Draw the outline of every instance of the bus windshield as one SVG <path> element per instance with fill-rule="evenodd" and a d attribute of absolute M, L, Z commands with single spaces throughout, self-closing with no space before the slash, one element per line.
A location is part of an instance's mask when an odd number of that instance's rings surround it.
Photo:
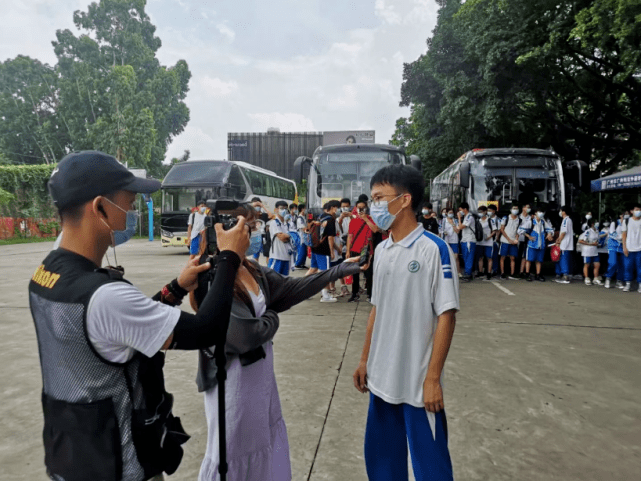
<path fill-rule="evenodd" d="M 201 188 L 191 187 L 170 187 L 162 189 L 162 212 L 185 212 L 189 213 L 201 200 L 206 200 L 218 198 L 218 191 L 219 187 L 205 187 Z"/>
<path fill-rule="evenodd" d="M 491 156 L 475 159 L 471 164 L 471 199 L 478 201 L 497 201 L 501 208 L 511 203 L 526 204 L 546 204 L 551 207 L 562 203 L 557 162 L 553 158 L 538 156 L 513 156 Z"/>
<path fill-rule="evenodd" d="M 362 193 L 369 195 L 370 189 L 370 181 L 375 172 L 389 164 L 405 164 L 405 158 L 402 153 L 379 150 L 381 151 L 331 152 L 314 157 L 317 176 L 317 193 L 323 200 L 349 198 L 355 202 Z"/>

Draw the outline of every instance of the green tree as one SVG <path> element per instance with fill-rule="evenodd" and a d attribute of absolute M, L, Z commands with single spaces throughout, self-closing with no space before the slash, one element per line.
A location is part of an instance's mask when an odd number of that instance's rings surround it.
<path fill-rule="evenodd" d="M 404 67 L 404 80 L 401 92 L 401 105 L 411 106 L 410 119 L 399 119 L 393 141 L 407 144 L 408 152 L 422 155 L 428 175 L 432 175 L 470 148 L 506 147 L 552 147 L 567 159 L 579 158 L 588 161 L 597 175 L 607 174 L 636 159 L 641 148 L 641 121 L 637 107 L 641 99 L 641 3 L 637 0 L 542 0 L 538 2 L 523 0 L 440 0 L 439 17 L 426 54 Z"/>
<path fill-rule="evenodd" d="M 161 66 L 155 55 L 162 42 L 155 35 L 155 28 L 145 11 L 146 0 L 102 0 L 89 6 L 87 12 L 76 11 L 73 16 L 76 27 L 84 31 L 82 35 L 76 36 L 69 30 L 59 30 L 54 45 L 60 76 L 61 115 L 69 126 L 73 149 L 102 148 L 132 166 L 146 168 L 151 173 L 159 176 L 167 147 L 173 138 L 183 131 L 189 119 L 189 110 L 184 102 L 191 74 L 185 61 L 181 59 L 174 67 Z"/>
<path fill-rule="evenodd" d="M 66 129 L 60 123 L 56 113 L 59 103 L 56 72 L 54 68 L 29 57 L 21 55 L 0 64 L 0 148 L 5 154 L 6 160 L 21 164 L 51 163 L 63 156 L 69 140 Z"/>

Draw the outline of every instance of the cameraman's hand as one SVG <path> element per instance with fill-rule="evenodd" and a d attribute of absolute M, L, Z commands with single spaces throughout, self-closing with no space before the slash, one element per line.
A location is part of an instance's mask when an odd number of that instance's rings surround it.
<path fill-rule="evenodd" d="M 356 257 L 351 257 L 346 259 L 344 262 L 349 263 L 359 263 L 361 258 L 360 256 L 354 256 Z M 364 272 L 368 270 L 371 262 L 371 257 L 367 264 L 364 265 L 360 267 L 360 271 Z"/>
<path fill-rule="evenodd" d="M 195 258 L 187 263 L 186 267 L 182 271 L 177 280 L 179 286 L 184 289 L 190 292 L 194 290 L 198 287 L 198 275 L 203 272 L 211 268 L 211 264 L 208 262 L 198 266 L 199 258 Z"/>
<path fill-rule="evenodd" d="M 224 230 L 221 222 L 215 225 L 217 240 L 217 244 L 219 251 L 232 250 L 243 260 L 250 243 L 249 232 L 249 228 L 246 224 L 246 220 L 243 216 L 239 216 L 237 225 L 227 231 Z"/>

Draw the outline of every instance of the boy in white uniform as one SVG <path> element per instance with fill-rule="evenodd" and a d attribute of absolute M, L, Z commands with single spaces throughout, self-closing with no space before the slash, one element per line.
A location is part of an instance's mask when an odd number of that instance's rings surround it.
<path fill-rule="evenodd" d="M 490 281 L 492 277 L 493 255 L 494 244 L 493 239 L 495 233 L 494 224 L 488 216 L 487 213 L 488 210 L 486 206 L 479 206 L 480 223 L 483 228 L 483 240 L 478 242 L 476 249 L 479 261 L 478 265 L 479 273 L 483 273 L 483 258 L 487 258 L 488 269 L 486 273 L 486 280 Z"/>
<path fill-rule="evenodd" d="M 597 248 L 599 239 L 599 235 L 594 228 L 594 222 L 590 217 L 585 224 L 585 229 L 578 239 L 578 243 L 582 245 L 582 254 L 584 262 L 584 267 L 583 271 L 584 275 L 584 281 L 586 285 L 592 285 L 589 275 L 589 268 L 592 263 L 594 271 L 594 285 L 601 285 L 601 281 L 597 278 L 599 277 L 600 261 Z"/>
<path fill-rule="evenodd" d="M 631 288 L 631 282 L 635 276 L 638 284 L 638 292 L 641 293 L 641 203 L 636 203 L 632 210 L 632 217 L 623 221 L 622 228 L 622 241 L 624 254 L 625 278 L 626 282 L 623 292 L 629 292 Z"/>
<path fill-rule="evenodd" d="M 573 223 L 571 218 L 572 210 L 569 206 L 563 206 L 559 214 L 563 218 L 560 230 L 560 234 L 556 242 L 556 244 L 560 246 L 561 252 L 561 258 L 556 264 L 556 277 L 555 281 L 562 284 L 569 284 L 572 271 L 571 265 L 573 250 L 574 252 L 574 242 Z"/>
<path fill-rule="evenodd" d="M 390 237 L 377 247 L 374 259 L 374 286 L 372 298 L 373 307 L 368 322 L 365 344 L 359 365 L 354 375 L 354 386 L 362 393 L 370 391 L 370 403 L 365 436 L 365 461 L 369 481 L 408 480 L 407 449 L 408 443 L 416 480 L 452 480 L 452 466 L 447 445 L 447 429 L 441 380 L 444 365 L 454 331 L 455 313 L 459 308 L 458 278 L 452 252 L 447 243 L 418 224 L 414 213 L 421 203 L 424 190 L 424 179 L 416 169 L 403 165 L 390 165 L 378 171 L 371 180 L 372 190 L 371 216 L 379 229 L 390 230 Z"/>
<path fill-rule="evenodd" d="M 275 212 L 276 217 L 267 224 L 271 238 L 271 246 L 268 267 L 284 276 L 288 276 L 290 272 L 290 268 L 291 248 L 289 230 L 288 225 L 285 219 L 288 213 L 286 201 L 277 201 Z"/>

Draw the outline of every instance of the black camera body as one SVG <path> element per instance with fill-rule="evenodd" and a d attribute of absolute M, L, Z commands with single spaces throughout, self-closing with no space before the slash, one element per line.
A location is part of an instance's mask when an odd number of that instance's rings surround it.
<path fill-rule="evenodd" d="M 222 224 L 224 230 L 230 230 L 239 222 L 234 214 L 221 214 L 221 212 L 234 211 L 240 207 L 241 203 L 232 199 L 217 199 L 215 200 L 207 200 L 206 204 L 209 211 L 209 215 L 205 219 L 206 236 L 207 248 L 206 253 L 210 256 L 216 255 L 217 251 L 216 232 L 214 225 L 218 223 Z"/>

